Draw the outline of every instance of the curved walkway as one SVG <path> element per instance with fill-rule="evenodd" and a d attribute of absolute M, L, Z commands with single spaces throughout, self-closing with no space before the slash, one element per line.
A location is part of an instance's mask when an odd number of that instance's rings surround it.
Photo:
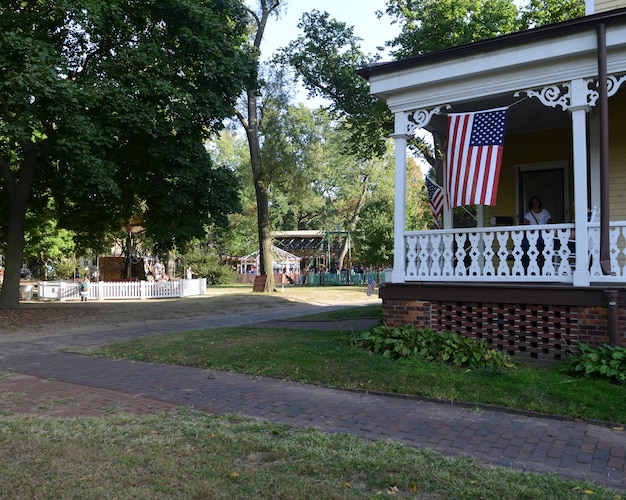
<path fill-rule="evenodd" d="M 111 341 L 110 332 L 93 332 L 59 337 L 30 347 L 15 341 L 0 344 L 0 369 L 62 384 L 66 395 L 86 388 L 104 398 L 116 394 L 125 395 L 128 406 L 163 411 L 180 404 L 215 413 L 234 413 L 297 426 L 313 426 L 329 432 L 352 433 L 368 439 L 390 439 L 410 446 L 428 448 L 449 456 L 470 455 L 485 463 L 535 472 L 553 472 L 568 478 L 591 480 L 616 490 L 625 491 L 626 433 L 623 429 L 583 422 L 490 409 L 482 409 L 386 395 L 339 390 L 269 378 L 184 367 L 98 358 L 59 351 L 63 347 L 82 345 L 91 346 Z M 201 319 L 194 320 L 195 325 L 176 323 L 176 330 L 234 325 L 238 322 L 235 318 L 213 319 L 201 326 Z M 116 337 L 135 337 L 157 333 L 151 326 L 135 327 L 125 332 L 117 330 Z M 242 319 L 247 324 L 278 319 L 271 314 L 258 313 L 258 317 Z M 343 323 L 345 329 L 354 329 L 365 324 Z M 174 325 L 163 326 L 170 331 Z"/>

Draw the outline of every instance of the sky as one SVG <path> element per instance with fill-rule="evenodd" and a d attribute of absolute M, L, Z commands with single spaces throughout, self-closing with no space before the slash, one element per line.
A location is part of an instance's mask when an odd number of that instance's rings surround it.
<path fill-rule="evenodd" d="M 332 18 L 344 22 L 349 26 L 354 26 L 354 33 L 363 40 L 361 46 L 364 53 L 375 53 L 377 46 L 383 46 L 384 42 L 396 36 L 398 29 L 397 25 L 391 25 L 389 17 L 385 15 L 379 20 L 376 16 L 376 10 L 385 11 L 386 0 L 284 0 L 283 16 L 278 19 L 273 17 L 268 22 L 261 48 L 264 57 L 270 54 L 280 47 L 286 45 L 302 33 L 297 27 L 303 13 L 315 10 L 322 12 L 328 12 Z"/>
<path fill-rule="evenodd" d="M 283 13 L 280 18 L 271 17 L 267 25 L 261 47 L 262 59 L 268 59 L 278 49 L 285 46 L 303 33 L 297 28 L 303 13 L 315 10 L 329 13 L 330 17 L 354 27 L 353 31 L 355 35 L 362 39 L 361 46 L 362 51 L 367 54 L 377 53 L 377 46 L 383 46 L 385 42 L 395 37 L 399 31 L 398 25 L 391 25 L 389 17 L 385 15 L 379 20 L 376 16 L 376 10 L 385 11 L 386 0 L 284 0 Z M 300 88 L 295 99 L 300 102 L 306 101 L 306 92 Z M 321 104 L 316 100 L 306 102 L 310 106 L 315 106 Z M 391 60 L 391 57 L 381 53 L 382 60 Z M 248 4 L 253 5 L 253 0 L 249 0 Z"/>

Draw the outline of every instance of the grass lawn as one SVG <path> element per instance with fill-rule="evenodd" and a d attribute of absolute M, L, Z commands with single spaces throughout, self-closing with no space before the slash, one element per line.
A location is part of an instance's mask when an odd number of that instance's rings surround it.
<path fill-rule="evenodd" d="M 420 361 L 397 361 L 381 357 L 351 346 L 353 333 L 307 329 L 286 329 L 247 327 L 237 327 L 185 332 L 151 337 L 104 346 L 93 354 L 145 361 L 175 364 L 272 376 L 336 387 L 400 393 L 449 401 L 499 405 L 504 407 L 626 424 L 626 387 L 602 381 L 568 377 L 555 368 L 532 368 L 520 366 L 512 370 L 470 370 Z M 366 316 L 380 317 L 380 305 L 332 312 L 325 315 L 305 318 L 331 319 Z"/>
<path fill-rule="evenodd" d="M 233 416 L 216 416 L 185 410 L 176 413 L 146 417 L 120 416 L 68 419 L 0 416 L 0 498 L 22 499 L 99 498 L 132 499 L 289 499 L 419 498 L 424 499 L 535 499 L 568 500 L 581 498 L 612 499 L 620 497 L 591 483 L 570 482 L 555 475 L 540 475 L 484 466 L 471 458 L 448 459 L 434 452 L 380 440 L 369 441 L 349 435 L 328 434 L 312 429 L 300 429 Z"/>
<path fill-rule="evenodd" d="M 183 408 L 169 414 L 148 416 L 114 415 L 98 418 L 58 419 L 4 414 L 0 413 L 0 498 L 24 499 L 91 498 L 140 499 L 202 498 L 219 499 L 348 499 L 385 497 L 431 499 L 616 499 L 622 496 L 589 482 L 572 482 L 553 474 L 534 474 L 483 465 L 470 457 L 446 458 L 437 453 L 381 440 L 369 441 L 351 435 L 329 434 L 313 429 L 302 429 L 231 415 L 209 415 Z M 555 371 L 522 368 L 504 372 L 459 370 L 427 363 L 388 360 L 351 346 L 354 332 L 247 327 L 197 331 L 159 336 L 105 346 L 93 354 L 269 375 L 333 386 L 406 393 L 441 399 L 493 404 L 626 423 L 625 388 L 603 382 L 571 379 Z M 342 310 L 299 320 L 380 317 L 380 305 Z"/>

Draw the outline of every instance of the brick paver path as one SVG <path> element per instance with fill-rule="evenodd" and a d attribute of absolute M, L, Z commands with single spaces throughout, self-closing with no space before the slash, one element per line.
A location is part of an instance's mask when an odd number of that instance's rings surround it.
<path fill-rule="evenodd" d="M 535 472 L 553 472 L 572 479 L 586 479 L 625 492 L 626 433 L 623 428 L 577 421 L 516 413 L 492 408 L 483 409 L 386 395 L 337 390 L 276 379 L 182 367 L 98 358 L 58 351 L 66 346 L 95 346 L 109 342 L 167 331 L 258 323 L 268 319 L 278 320 L 280 312 L 206 320 L 199 319 L 155 326 L 130 325 L 106 331 L 81 332 L 24 342 L 14 336 L 0 337 L 0 370 L 10 370 L 13 374 L 0 381 L 0 403 L 6 411 L 32 412 L 58 416 L 97 415 L 120 411 L 135 413 L 165 411 L 184 405 L 215 413 L 234 413 L 299 426 L 314 426 L 329 432 L 350 433 L 371 439 L 390 439 L 410 446 L 428 448 L 449 456 L 470 455 L 485 463 Z M 347 329 L 358 328 L 359 324 L 345 324 Z"/>

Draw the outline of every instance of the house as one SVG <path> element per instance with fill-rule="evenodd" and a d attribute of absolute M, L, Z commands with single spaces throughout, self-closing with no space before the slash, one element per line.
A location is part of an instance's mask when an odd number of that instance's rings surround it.
<path fill-rule="evenodd" d="M 386 102 L 395 117 L 395 170 L 394 261 L 390 281 L 380 288 L 384 322 L 389 325 L 413 324 L 484 339 L 494 347 L 522 359 L 546 361 L 562 360 L 580 341 L 593 346 L 608 342 L 625 346 L 626 299 L 626 123 L 626 2 L 599 1 L 588 4 L 586 17 L 519 32 L 406 59 L 364 67 L 357 72 L 369 81 L 372 94 Z M 496 204 L 477 206 L 477 228 L 454 228 L 450 208 L 444 208 L 442 230 L 415 231 L 405 225 L 407 139 L 422 129 L 445 136 L 448 128 L 448 114 L 502 108 L 508 111 Z M 539 195 L 552 214 L 552 224 L 530 226 L 522 224 L 530 196 Z"/>

